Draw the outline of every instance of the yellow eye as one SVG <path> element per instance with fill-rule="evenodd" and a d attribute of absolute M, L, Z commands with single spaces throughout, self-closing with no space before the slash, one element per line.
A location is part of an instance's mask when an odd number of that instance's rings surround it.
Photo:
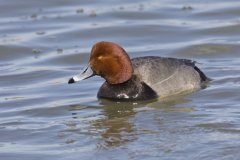
<path fill-rule="evenodd" d="M 98 60 L 102 60 L 103 58 L 103 56 L 99 56 L 98 59 Z"/>

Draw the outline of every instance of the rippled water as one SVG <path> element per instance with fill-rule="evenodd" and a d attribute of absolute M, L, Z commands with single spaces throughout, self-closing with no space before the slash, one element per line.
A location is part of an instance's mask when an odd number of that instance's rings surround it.
<path fill-rule="evenodd" d="M 204 0 L 198 1 L 158 0 L 133 2 L 127 0 L 119 2 L 111 1 L 86 1 L 64 0 L 38 1 L 26 0 L 22 1 L 16 0 L 6 1 L 0 0 L 0 117 L 0 159 L 8 160 L 61 159 L 110 159 L 114 160 L 131 159 L 200 159 L 218 159 L 239 159 L 240 155 L 240 53 L 240 2 L 235 0 L 224 1 Z M 120 103 L 97 99 L 96 95 L 99 87 L 103 83 L 103 79 L 95 77 L 74 85 L 67 85 L 68 78 L 80 71 L 87 63 L 91 47 L 95 42 L 104 40 L 116 42 L 123 46 L 132 57 L 150 55 L 167 56 L 192 59 L 199 62 L 198 66 L 209 76 L 213 79 L 206 89 L 191 94 L 155 101 L 127 103 Z"/>

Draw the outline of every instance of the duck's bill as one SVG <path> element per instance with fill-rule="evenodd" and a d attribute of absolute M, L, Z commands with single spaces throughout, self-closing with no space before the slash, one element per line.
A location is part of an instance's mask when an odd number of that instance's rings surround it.
<path fill-rule="evenodd" d="M 69 79 L 68 84 L 74 83 L 80 81 L 91 77 L 95 75 L 93 71 L 90 66 L 88 66 L 82 71 L 83 72 L 78 75 L 74 76 L 73 77 Z"/>

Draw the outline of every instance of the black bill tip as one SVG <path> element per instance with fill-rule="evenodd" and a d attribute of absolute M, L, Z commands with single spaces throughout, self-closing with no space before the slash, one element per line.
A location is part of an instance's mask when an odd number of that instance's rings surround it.
<path fill-rule="evenodd" d="M 70 80 L 69 78 L 68 84 L 76 83 L 75 82 L 73 78 L 72 77 Z"/>

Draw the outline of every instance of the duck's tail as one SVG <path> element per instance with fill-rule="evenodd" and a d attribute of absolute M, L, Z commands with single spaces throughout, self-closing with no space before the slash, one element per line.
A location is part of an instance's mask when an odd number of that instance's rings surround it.
<path fill-rule="evenodd" d="M 194 66 L 194 69 L 199 73 L 201 80 L 201 82 L 207 82 L 212 80 L 212 79 L 208 77 L 196 66 Z"/>

